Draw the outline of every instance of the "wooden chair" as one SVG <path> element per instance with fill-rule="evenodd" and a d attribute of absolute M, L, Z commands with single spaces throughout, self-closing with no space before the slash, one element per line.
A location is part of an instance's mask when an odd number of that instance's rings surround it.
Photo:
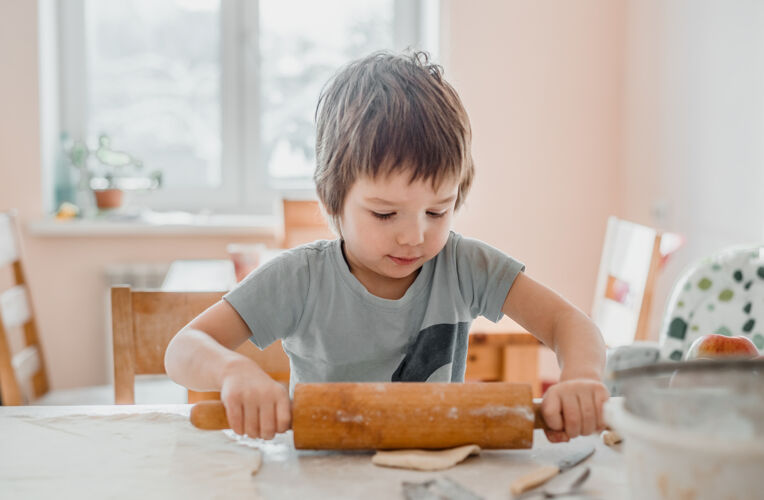
<path fill-rule="evenodd" d="M 128 286 L 113 286 L 111 291 L 112 326 L 114 358 L 114 381 L 115 403 L 120 404 L 135 404 L 135 375 L 140 374 L 165 374 L 164 357 L 167 346 L 174 335 L 196 316 L 221 299 L 225 292 L 177 292 L 153 290 L 133 290 Z M 288 383 L 289 377 L 289 363 L 280 343 L 276 342 L 262 352 L 250 342 L 245 342 L 237 351 L 253 359 L 270 375 L 278 381 Z M 219 393 L 202 393 L 188 390 L 188 401 L 192 403 L 204 399 L 219 399 Z"/>
<path fill-rule="evenodd" d="M 602 332 L 606 343 L 609 347 L 628 345 L 636 341 L 657 341 L 657 331 L 651 333 L 649 325 L 654 290 L 660 269 L 668 257 L 682 245 L 683 239 L 680 235 L 662 232 L 658 230 L 614 217 L 609 217 L 593 303 L 592 318 Z"/>
<path fill-rule="evenodd" d="M 319 202 L 315 200 L 298 200 L 282 199 L 283 235 L 280 244 L 281 248 L 290 248 L 319 239 L 331 239 L 336 237 L 329 227 L 328 223 L 321 212 Z"/>
<path fill-rule="evenodd" d="M 0 396 L 3 405 L 20 405 L 24 404 L 53 405 L 108 404 L 110 400 L 110 388 L 105 385 L 70 389 L 50 390 L 44 354 L 39 338 L 34 312 L 22 262 L 15 211 L 0 212 Z"/>
<path fill-rule="evenodd" d="M 4 405 L 20 405 L 38 398 L 48 392 L 49 387 L 43 354 L 39 341 L 37 329 L 21 259 L 15 224 L 15 212 L 0 213 L 0 269 L 10 269 L 12 273 L 11 286 L 0 293 L 0 395 Z M 12 351 L 10 335 L 13 330 L 19 328 L 23 330 L 23 349 L 14 355 Z"/>

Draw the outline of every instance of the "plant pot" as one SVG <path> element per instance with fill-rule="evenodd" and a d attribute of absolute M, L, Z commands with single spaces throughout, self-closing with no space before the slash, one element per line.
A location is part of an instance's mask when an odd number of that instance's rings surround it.
<path fill-rule="evenodd" d="M 98 209 L 106 210 L 118 208 L 122 206 L 124 196 L 124 192 L 120 189 L 114 188 L 108 188 L 106 189 L 97 189 L 93 190 L 95 197 L 96 205 Z"/>

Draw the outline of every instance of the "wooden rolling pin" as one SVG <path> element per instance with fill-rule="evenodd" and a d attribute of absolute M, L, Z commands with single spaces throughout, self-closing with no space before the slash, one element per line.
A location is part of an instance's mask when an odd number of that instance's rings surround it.
<path fill-rule="evenodd" d="M 506 383 L 322 383 L 320 384 L 296 384 L 292 405 L 292 425 L 295 449 L 402 449 L 409 448 L 432 449 L 448 448 L 468 444 L 476 444 L 485 449 L 531 448 L 533 441 L 533 429 L 545 427 L 537 406 L 533 404 L 530 384 Z M 190 417 L 191 423 L 198 428 L 212 430 L 229 428 L 223 404 L 219 401 L 203 401 L 192 407 Z"/>

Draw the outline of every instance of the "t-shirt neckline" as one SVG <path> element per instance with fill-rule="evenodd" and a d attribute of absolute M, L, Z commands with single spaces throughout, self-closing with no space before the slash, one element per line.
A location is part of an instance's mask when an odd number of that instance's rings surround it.
<path fill-rule="evenodd" d="M 434 261 L 437 257 L 429 260 L 424 263 L 415 279 L 400 299 L 388 299 L 377 296 L 368 291 L 362 283 L 351 273 L 350 268 L 343 254 L 341 246 L 343 241 L 339 238 L 333 241 L 331 248 L 332 259 L 336 271 L 342 278 L 345 283 L 354 293 L 365 301 L 371 303 L 376 306 L 388 309 L 397 309 L 406 305 L 419 295 L 426 287 L 426 285 L 430 280 L 434 267 Z"/>

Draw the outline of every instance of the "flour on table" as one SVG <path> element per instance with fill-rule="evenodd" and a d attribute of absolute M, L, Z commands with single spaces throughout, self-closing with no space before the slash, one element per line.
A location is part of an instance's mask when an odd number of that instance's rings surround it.
<path fill-rule="evenodd" d="M 14 453 L 0 453 L 0 482 L 9 498 L 25 496 L 23 480 L 33 472 L 46 480 L 34 492 L 36 497 L 69 498 L 73 492 L 82 492 L 83 485 L 87 484 L 87 496 L 95 498 L 112 497 L 117 484 L 120 491 L 129 492 L 133 498 L 174 498 L 206 496 L 212 498 L 221 495 L 220 484 L 238 483 L 251 494 L 254 482 L 248 479 L 263 461 L 261 451 L 238 443 L 219 431 L 203 431 L 192 426 L 185 415 L 157 412 L 114 415 L 71 415 L 51 417 L 20 416 L 3 419 L 3 448 Z M 47 462 L 59 464 L 54 468 L 34 470 L 41 454 L 47 456 Z M 216 481 L 203 481 L 205 477 L 213 477 Z"/>

